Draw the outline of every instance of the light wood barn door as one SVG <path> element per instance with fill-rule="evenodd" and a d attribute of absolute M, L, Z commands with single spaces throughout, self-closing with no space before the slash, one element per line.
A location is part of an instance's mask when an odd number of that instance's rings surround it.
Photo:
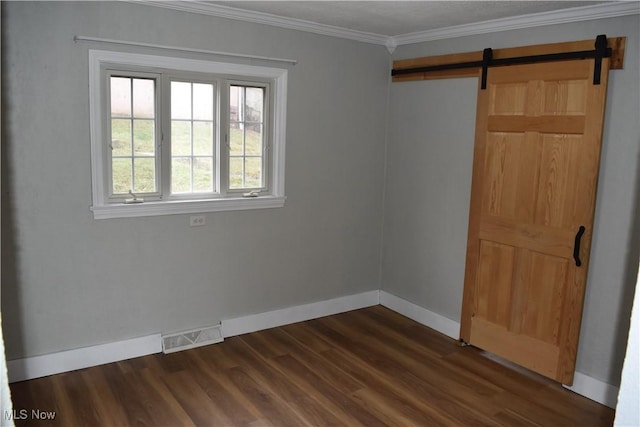
<path fill-rule="evenodd" d="M 602 65 L 601 84 L 593 85 L 594 60 L 580 60 L 489 68 L 487 88 L 479 91 L 471 203 L 461 328 L 461 339 L 565 384 L 572 384 L 573 378 L 592 233 L 609 62 L 605 59 Z"/>

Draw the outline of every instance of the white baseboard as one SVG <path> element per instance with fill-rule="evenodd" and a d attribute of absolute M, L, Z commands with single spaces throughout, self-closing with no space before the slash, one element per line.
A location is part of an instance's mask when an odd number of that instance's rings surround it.
<path fill-rule="evenodd" d="M 154 334 L 148 336 L 37 356 L 7 361 L 9 382 L 22 381 L 128 359 L 162 352 L 162 339 L 161 334 Z M 228 320 L 222 322 L 223 336 L 228 337 L 340 313 L 361 308 L 378 305 L 379 301 L 379 291 L 375 290 L 359 294 L 262 313 Z"/>
<path fill-rule="evenodd" d="M 574 381 L 572 386 L 564 386 L 565 388 L 590 399 L 614 409 L 616 407 L 619 388 L 584 374 L 576 371 L 574 375 Z"/>
<path fill-rule="evenodd" d="M 229 337 L 285 325 L 304 321 L 349 311 L 367 307 L 374 306 L 379 304 L 379 291 L 375 290 L 358 294 L 307 304 L 236 318 L 222 321 L 222 331 L 224 337 Z"/>
<path fill-rule="evenodd" d="M 459 337 L 460 326 L 459 322 L 454 321 L 396 296 L 384 291 L 380 291 L 380 304 L 413 320 L 452 338 L 458 341 Z"/>
<path fill-rule="evenodd" d="M 162 348 L 160 333 L 147 336 L 104 344 L 20 359 L 7 361 L 9 381 L 14 382 L 37 378 L 55 374 L 128 359 L 161 352 Z"/>

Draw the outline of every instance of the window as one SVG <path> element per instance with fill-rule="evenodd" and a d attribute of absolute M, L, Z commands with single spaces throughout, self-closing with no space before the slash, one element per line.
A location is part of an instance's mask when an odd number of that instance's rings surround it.
<path fill-rule="evenodd" d="M 170 124 L 171 146 L 171 194 L 178 195 L 187 195 L 199 193 L 210 194 L 214 192 L 214 106 L 215 102 L 214 93 L 215 84 L 211 83 L 201 83 L 178 81 L 171 81 L 171 120 Z"/>
<path fill-rule="evenodd" d="M 108 218 L 280 207 L 284 205 L 284 147 L 287 70 L 180 58 L 90 50 L 90 97 L 93 210 L 94 218 Z"/>
<path fill-rule="evenodd" d="M 230 181 L 229 185 L 230 189 L 254 188 L 262 188 L 264 179 L 262 166 L 264 158 L 263 141 L 265 88 L 239 85 L 235 84 L 230 86 L 229 96 L 229 128 L 230 150 L 229 159 Z"/>
<path fill-rule="evenodd" d="M 106 141 L 111 152 L 109 169 L 110 173 L 111 193 L 115 195 L 127 195 L 129 191 L 136 193 L 156 193 L 158 186 L 156 179 L 156 124 L 155 79 L 147 77 L 126 77 L 114 75 L 109 78 L 110 90 L 109 126 L 110 136 Z"/>

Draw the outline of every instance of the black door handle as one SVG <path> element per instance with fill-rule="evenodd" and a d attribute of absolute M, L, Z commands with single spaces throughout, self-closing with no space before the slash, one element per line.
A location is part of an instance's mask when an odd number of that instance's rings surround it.
<path fill-rule="evenodd" d="M 583 264 L 582 263 L 580 259 L 580 245 L 581 239 L 585 231 L 586 230 L 584 226 L 580 226 L 577 233 L 575 237 L 574 246 L 573 256 L 575 261 L 576 266 L 579 267 Z"/>

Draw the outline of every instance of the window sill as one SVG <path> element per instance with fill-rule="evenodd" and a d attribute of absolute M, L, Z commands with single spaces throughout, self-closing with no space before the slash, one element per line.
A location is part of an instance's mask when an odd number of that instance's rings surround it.
<path fill-rule="evenodd" d="M 191 214 L 211 212 L 243 210 L 274 208 L 283 207 L 286 197 L 282 196 L 261 196 L 251 198 L 245 197 L 203 200 L 146 202 L 138 204 L 114 204 L 95 206 L 91 208 L 94 219 L 104 219 L 154 216 L 180 214 Z"/>

